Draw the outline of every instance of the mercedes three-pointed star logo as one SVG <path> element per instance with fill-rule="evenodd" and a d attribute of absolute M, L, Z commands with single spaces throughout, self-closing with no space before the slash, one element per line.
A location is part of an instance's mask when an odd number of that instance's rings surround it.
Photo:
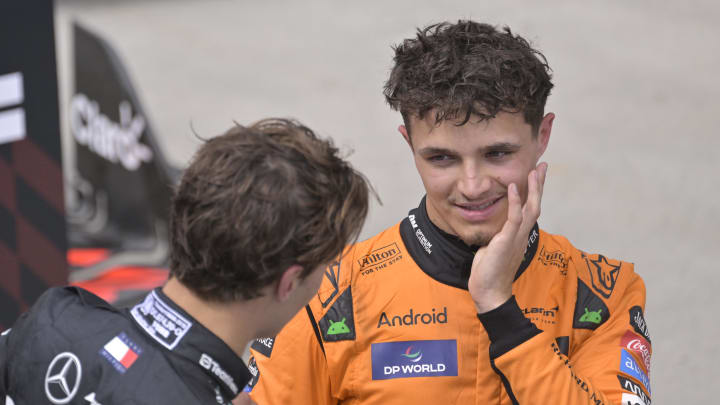
<path fill-rule="evenodd" d="M 45 380 L 45 391 L 48 398 L 52 403 L 60 405 L 69 403 L 74 397 L 79 389 L 82 373 L 81 363 L 76 355 L 70 352 L 64 352 L 57 355 L 50 364 L 46 373 Z M 68 381 L 69 377 L 73 381 Z"/>

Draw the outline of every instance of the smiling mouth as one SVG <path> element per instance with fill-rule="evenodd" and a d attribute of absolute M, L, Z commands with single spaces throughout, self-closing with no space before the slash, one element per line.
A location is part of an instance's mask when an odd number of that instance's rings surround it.
<path fill-rule="evenodd" d="M 481 204 L 456 204 L 459 208 L 470 211 L 482 211 L 490 207 L 500 201 L 505 196 L 501 196 Z"/>

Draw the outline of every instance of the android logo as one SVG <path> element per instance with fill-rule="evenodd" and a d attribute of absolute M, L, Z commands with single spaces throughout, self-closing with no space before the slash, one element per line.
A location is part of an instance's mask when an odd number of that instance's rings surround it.
<path fill-rule="evenodd" d="M 589 312 L 587 308 L 585 308 L 585 313 L 580 317 L 579 321 L 582 322 L 588 322 L 598 324 L 602 321 L 601 315 L 602 309 L 598 309 L 597 311 L 590 311 Z"/>
<path fill-rule="evenodd" d="M 327 330 L 327 335 L 334 335 L 346 333 L 350 333 L 351 332 L 347 325 L 345 325 L 346 318 L 343 318 L 341 321 L 337 322 L 332 322 L 334 321 L 328 319 L 330 323 L 330 325 L 328 329 Z"/>

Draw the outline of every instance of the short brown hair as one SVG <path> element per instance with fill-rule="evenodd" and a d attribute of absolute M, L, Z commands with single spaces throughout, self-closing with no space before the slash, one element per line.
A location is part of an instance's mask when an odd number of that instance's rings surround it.
<path fill-rule="evenodd" d="M 172 203 L 171 216 L 171 274 L 203 299 L 223 302 L 259 296 L 261 288 L 275 282 L 290 265 L 297 264 L 303 266 L 302 278 L 340 254 L 344 246 L 357 238 L 367 213 L 369 186 L 365 178 L 340 157 L 332 141 L 319 139 L 312 130 L 293 120 L 272 118 L 259 121 L 249 127 L 237 125 L 222 135 L 209 140 L 199 149 L 183 176 Z"/>
<path fill-rule="evenodd" d="M 461 20 L 454 24 L 446 22 L 432 25 L 418 31 L 416 37 L 407 39 L 395 47 L 394 66 L 384 88 L 385 99 L 393 109 L 400 111 L 408 128 L 410 115 L 422 119 L 430 111 L 435 111 L 435 123 L 449 119 L 462 121 L 457 125 L 464 125 L 473 115 L 482 120 L 493 118 L 500 112 L 523 112 L 525 120 L 536 132 L 542 120 L 546 101 L 552 87 L 550 69 L 544 56 L 519 35 L 514 35 L 507 26 L 502 31 L 486 24 Z"/>

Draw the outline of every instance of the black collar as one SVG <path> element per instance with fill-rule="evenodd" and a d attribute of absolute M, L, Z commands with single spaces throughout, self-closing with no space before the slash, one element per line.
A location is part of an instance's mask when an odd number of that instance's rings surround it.
<path fill-rule="evenodd" d="M 404 243 L 413 259 L 426 274 L 438 281 L 458 288 L 467 289 L 468 280 L 474 255 L 478 248 L 477 246 L 468 246 L 456 236 L 448 234 L 440 229 L 431 222 L 427 214 L 425 196 L 418 207 L 410 211 L 408 215 L 400 224 L 400 232 Z M 539 227 L 537 222 L 528 236 L 528 243 L 524 259 L 515 275 L 516 280 L 529 265 L 537 250 L 539 235 Z"/>
<path fill-rule="evenodd" d="M 220 387 L 224 397 L 230 399 L 234 399 L 251 378 L 250 373 L 241 358 L 220 339 L 178 306 L 163 293 L 160 288 L 156 288 L 145 297 L 144 301 L 138 304 L 130 310 L 131 315 L 142 331 L 161 346 L 170 351 L 173 357 L 179 357 L 186 364 L 183 368 L 191 373 L 190 377 L 199 377 L 205 382 L 208 376 L 216 387 Z M 209 385 L 208 390 L 213 391 L 214 387 Z"/>

